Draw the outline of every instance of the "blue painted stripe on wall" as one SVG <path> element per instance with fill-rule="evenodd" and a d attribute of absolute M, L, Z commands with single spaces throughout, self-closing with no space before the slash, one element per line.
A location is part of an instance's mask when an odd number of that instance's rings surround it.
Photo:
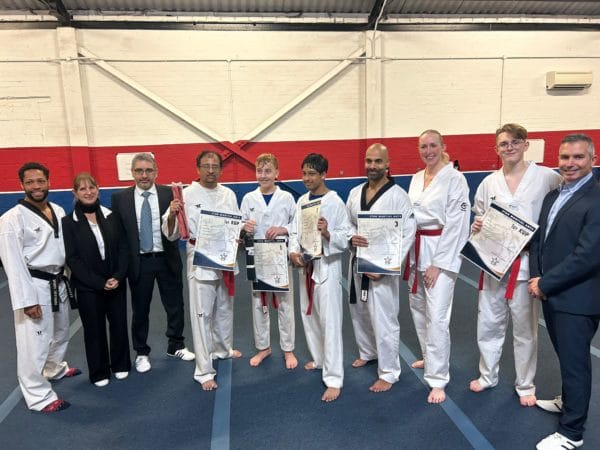
<path fill-rule="evenodd" d="M 336 191 L 345 202 L 351 189 L 366 179 L 363 178 L 333 178 L 326 181 L 329 188 Z M 72 211 L 73 203 L 73 197 L 71 191 L 51 191 L 49 194 L 49 199 L 63 207 L 68 212 Z M 19 199 L 23 198 L 23 193 L 0 193 L 0 214 L 2 214 L 16 204 Z M 224 184 L 233 190 L 236 193 L 239 203 L 245 194 L 255 189 L 257 185 L 253 182 L 251 183 L 242 183 Z M 301 181 L 287 181 L 280 183 L 281 188 L 289 191 L 297 198 L 307 191 Z M 477 187 L 481 181 L 489 172 L 469 172 L 465 173 L 471 192 L 471 198 Z M 110 198 L 113 192 L 120 190 L 122 188 L 101 188 L 100 195 L 101 204 L 110 207 Z M 395 176 L 396 183 L 407 191 L 410 182 L 411 176 Z"/>

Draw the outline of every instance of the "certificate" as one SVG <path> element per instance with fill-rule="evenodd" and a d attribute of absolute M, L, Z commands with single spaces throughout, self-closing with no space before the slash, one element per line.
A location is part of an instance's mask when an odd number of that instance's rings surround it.
<path fill-rule="evenodd" d="M 289 292 L 288 266 L 287 249 L 287 243 L 285 238 L 278 238 L 273 240 L 263 239 L 254 239 L 254 259 L 256 275 L 256 279 L 252 284 L 253 291 Z"/>
<path fill-rule="evenodd" d="M 202 267 L 220 270 L 233 271 L 235 266 L 236 261 L 239 235 L 243 224 L 241 215 L 215 211 L 205 210 L 201 210 L 196 233 L 196 242 L 194 252 L 193 264 Z"/>
<path fill-rule="evenodd" d="M 321 200 L 320 199 L 305 204 L 301 206 L 300 223 L 300 231 L 301 235 L 300 244 L 303 252 L 310 260 L 322 256 L 322 237 L 320 232 L 317 228 L 317 224 L 320 214 Z"/>
<path fill-rule="evenodd" d="M 497 280 L 501 280 L 508 271 L 515 260 L 533 236 L 538 227 L 537 224 L 493 201 L 483 216 L 483 225 L 480 231 L 471 235 L 467 243 L 461 252 L 463 256 L 486 272 Z"/>
<path fill-rule="evenodd" d="M 357 247 L 357 273 L 369 273 L 395 275 L 401 275 L 401 267 L 403 214 L 395 212 L 359 212 L 357 218 L 357 234 L 364 237 L 368 240 L 368 247 Z"/>

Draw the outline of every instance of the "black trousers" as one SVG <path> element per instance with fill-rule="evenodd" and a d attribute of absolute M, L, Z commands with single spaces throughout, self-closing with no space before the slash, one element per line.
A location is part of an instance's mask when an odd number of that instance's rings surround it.
<path fill-rule="evenodd" d="M 543 305 L 544 316 L 549 334 L 559 361 L 562 380 L 562 391 L 563 409 L 559 422 L 558 432 L 572 440 L 583 440 L 584 425 L 587 420 L 592 382 L 592 369 L 590 349 L 591 342 L 597 330 L 600 316 L 592 316 L 572 314 L 553 310 L 545 301 Z"/>
<path fill-rule="evenodd" d="M 80 317 L 82 321 L 84 334 L 84 341 L 90 381 L 94 382 L 110 378 L 111 372 L 125 372 L 131 370 L 131 364 L 127 324 L 126 287 L 123 285 L 112 291 L 89 291 L 77 290 Z M 108 320 L 109 338 L 107 340 L 107 322 Z"/>
<path fill-rule="evenodd" d="M 169 268 L 164 254 L 140 255 L 140 274 L 137 280 L 129 282 L 132 301 L 132 341 L 134 350 L 140 355 L 148 355 L 151 349 L 147 342 L 149 327 L 149 315 L 155 280 L 158 285 L 162 303 L 167 316 L 167 326 L 166 335 L 168 339 L 167 353 L 173 353 L 185 346 L 183 334 L 184 321 L 183 286 L 181 273 L 173 274 Z"/>

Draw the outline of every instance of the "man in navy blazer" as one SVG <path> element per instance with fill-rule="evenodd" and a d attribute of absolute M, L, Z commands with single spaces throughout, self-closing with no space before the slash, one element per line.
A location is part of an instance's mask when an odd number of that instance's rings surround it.
<path fill-rule="evenodd" d="M 131 169 L 136 185 L 113 194 L 111 200 L 111 209 L 120 221 L 129 249 L 129 260 L 128 277 L 132 301 L 132 345 L 137 354 L 135 364 L 136 370 L 141 373 L 149 371 L 151 367 L 149 355 L 151 349 L 147 342 L 149 327 L 149 315 L 155 280 L 158 284 L 162 303 L 167 315 L 167 328 L 166 335 L 168 339 L 167 355 L 188 361 L 193 360 L 196 356 L 185 347 L 183 334 L 184 320 L 182 265 L 178 243 L 167 240 L 161 233 L 162 216 L 168 208 L 173 198 L 171 189 L 166 186 L 154 184 L 159 170 L 151 153 L 139 153 L 133 157 Z M 146 224 L 149 231 L 145 233 L 142 228 L 144 209 L 149 206 Z"/>
<path fill-rule="evenodd" d="M 530 274 L 529 288 L 531 295 L 541 300 L 548 332 L 559 360 L 562 379 L 562 395 L 553 400 L 538 400 L 537 405 L 543 409 L 561 413 L 557 432 L 548 436 L 536 445 L 538 450 L 561 449 L 572 449 L 583 445 L 584 424 L 587 418 L 591 391 L 591 368 L 590 345 L 599 324 L 600 312 L 600 188 L 591 171 L 595 158 L 593 141 L 584 134 L 573 134 L 563 138 L 559 152 L 559 170 L 564 180 L 560 188 L 547 194 L 544 200 L 539 221 L 540 227 L 530 246 Z"/>

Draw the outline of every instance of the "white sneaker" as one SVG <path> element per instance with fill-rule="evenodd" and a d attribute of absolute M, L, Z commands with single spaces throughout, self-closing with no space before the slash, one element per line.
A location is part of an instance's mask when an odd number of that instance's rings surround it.
<path fill-rule="evenodd" d="M 108 385 L 109 383 L 109 379 L 103 379 L 96 382 L 94 382 L 94 385 L 98 387 L 104 387 Z"/>
<path fill-rule="evenodd" d="M 138 373 L 143 373 L 147 372 L 151 370 L 151 366 L 149 358 L 147 355 L 138 355 L 136 358 L 135 363 L 135 367 Z"/>
<path fill-rule="evenodd" d="M 569 439 L 561 434 L 557 432 L 550 435 L 545 438 L 536 445 L 536 450 L 572 450 L 579 447 L 583 446 L 583 440 L 575 441 Z"/>
<path fill-rule="evenodd" d="M 546 411 L 553 413 L 561 413 L 563 405 L 562 398 L 560 395 L 551 400 L 536 400 L 536 406 Z"/>
<path fill-rule="evenodd" d="M 129 372 L 128 371 L 125 371 L 121 372 L 115 372 L 114 374 L 116 379 L 119 380 L 123 380 L 127 378 L 129 374 Z"/>
<path fill-rule="evenodd" d="M 195 359 L 195 354 L 184 347 L 184 348 L 175 351 L 175 353 L 167 353 L 168 356 L 175 357 L 185 361 L 191 361 Z"/>

